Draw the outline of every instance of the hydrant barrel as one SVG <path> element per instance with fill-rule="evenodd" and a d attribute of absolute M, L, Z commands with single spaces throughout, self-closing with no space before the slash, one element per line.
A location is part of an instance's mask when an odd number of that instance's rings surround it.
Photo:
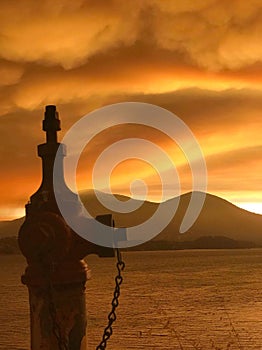
<path fill-rule="evenodd" d="M 61 129 L 58 114 L 55 106 L 47 106 L 43 123 L 43 129 L 46 133 L 46 143 L 38 145 L 38 154 L 42 159 L 42 182 L 39 189 L 30 197 L 30 201 L 26 206 L 26 215 L 25 220 L 20 229 L 18 237 L 18 243 L 23 254 L 26 258 L 28 265 L 21 279 L 23 284 L 28 287 L 29 295 L 31 336 L 31 350 L 86 350 L 86 312 L 85 293 L 86 283 L 90 274 L 86 263 L 82 258 L 91 253 L 95 253 L 101 256 L 114 256 L 113 249 L 100 247 L 81 238 L 69 227 L 60 213 L 55 198 L 53 184 L 53 168 L 56 155 L 60 159 L 59 181 L 66 198 L 72 202 L 76 209 L 76 214 L 80 207 L 77 195 L 66 186 L 63 173 L 63 158 L 66 154 L 65 147 L 61 147 L 57 140 L 57 132 Z M 112 217 L 107 215 L 104 220 L 109 226 L 112 222 Z M 56 154 L 58 149 L 62 150 L 61 154 Z M 103 221 L 103 218 L 99 217 L 99 221 Z"/>

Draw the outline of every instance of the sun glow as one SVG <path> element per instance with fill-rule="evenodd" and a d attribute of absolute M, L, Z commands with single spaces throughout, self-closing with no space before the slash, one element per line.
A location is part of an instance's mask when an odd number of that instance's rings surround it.
<path fill-rule="evenodd" d="M 235 203 L 237 206 L 248 211 L 258 214 L 261 214 L 262 216 L 262 203 L 256 202 L 242 202 L 240 203 Z"/>
<path fill-rule="evenodd" d="M 0 221 L 4 221 L 13 220 L 24 216 L 25 214 L 25 208 L 23 207 L 19 207 L 15 208 L 14 207 L 10 208 L 1 208 L 0 211 Z"/>

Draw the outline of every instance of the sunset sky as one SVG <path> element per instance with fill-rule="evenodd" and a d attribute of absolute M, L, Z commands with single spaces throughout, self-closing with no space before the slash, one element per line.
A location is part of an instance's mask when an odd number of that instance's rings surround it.
<path fill-rule="evenodd" d="M 59 135 L 60 139 L 73 124 L 88 112 L 105 105 L 121 102 L 131 101 L 155 104 L 171 111 L 181 118 L 191 129 L 200 143 L 206 160 L 208 172 L 208 192 L 224 198 L 238 205 L 262 214 L 262 140 L 262 4 L 261 0 L 78 0 L 51 0 L 33 1 L 0 0 L 0 119 L 1 198 L 0 203 L 0 219 L 10 219 L 24 215 L 24 205 L 39 186 L 41 178 L 41 161 L 36 155 L 36 145 L 45 142 L 41 126 L 45 105 L 56 104 L 62 123 L 62 131 Z M 116 127 L 111 130 L 106 130 L 87 146 L 78 169 L 79 189 L 90 188 L 90 167 L 103 148 L 115 141 L 129 137 L 145 137 L 159 145 L 169 153 L 176 164 L 182 186 L 182 192 L 191 191 L 190 173 L 185 159 L 177 147 L 164 134 L 137 126 L 127 127 Z M 119 165 L 112 174 L 112 188 L 114 192 L 129 194 L 129 182 L 138 177 L 142 178 L 149 186 L 149 199 L 158 200 L 160 188 L 157 173 L 144 162 L 132 160 Z"/>

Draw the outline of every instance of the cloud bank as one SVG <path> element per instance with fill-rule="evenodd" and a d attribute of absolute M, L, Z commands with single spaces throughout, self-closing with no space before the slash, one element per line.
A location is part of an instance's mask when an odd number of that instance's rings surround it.
<path fill-rule="evenodd" d="M 262 71 L 262 4 L 260 0 L 194 0 L 124 0 L 99 0 L 95 1 L 79 0 L 46 0 L 39 2 L 31 0 L 18 1 L 12 0 L 0 0 L 0 121 L 0 158 L 2 162 L 1 179 L 2 207 L 21 205 L 37 188 L 41 175 L 40 161 L 35 156 L 35 145 L 44 141 L 40 131 L 44 105 L 56 104 L 61 114 L 63 129 L 62 134 L 80 117 L 94 109 L 107 104 L 125 101 L 136 101 L 152 103 L 168 109 L 180 117 L 188 124 L 199 140 L 207 160 L 210 180 L 209 191 L 230 198 L 241 198 L 241 192 L 248 201 L 261 197 L 261 182 L 258 175 L 262 167 L 260 153 L 261 149 Z M 107 132 L 103 141 L 90 146 L 88 156 L 95 160 L 96 151 L 118 137 L 126 137 L 131 132 L 123 129 Z M 138 129 L 132 130 L 135 135 L 147 136 L 177 156 L 168 140 L 161 135 L 154 135 Z M 141 174 L 150 180 L 150 174 L 141 168 Z M 185 172 L 185 189 L 190 182 Z M 183 172 L 183 161 L 179 167 Z"/>

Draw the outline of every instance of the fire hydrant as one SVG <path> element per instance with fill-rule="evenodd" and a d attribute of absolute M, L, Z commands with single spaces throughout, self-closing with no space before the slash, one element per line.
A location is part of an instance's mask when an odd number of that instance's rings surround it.
<path fill-rule="evenodd" d="M 29 292 L 31 339 L 31 350 L 86 350 L 86 328 L 87 324 L 86 317 L 85 284 L 89 277 L 89 271 L 87 265 L 83 259 L 86 255 L 93 253 L 103 256 L 114 256 L 114 249 L 101 247 L 87 241 L 80 237 L 68 226 L 60 213 L 55 199 L 53 181 L 53 168 L 56 155 L 60 160 L 60 182 L 67 199 L 71 201 L 77 210 L 79 197 L 66 186 L 63 173 L 63 158 L 66 154 L 65 147 L 61 147 L 57 140 L 57 131 L 61 130 L 59 117 L 55 105 L 46 106 L 45 117 L 43 121 L 43 129 L 46 133 L 46 143 L 38 145 L 38 154 L 42 159 L 43 172 L 41 185 L 37 192 L 30 197 L 30 201 L 26 206 L 26 218 L 20 229 L 18 239 L 20 248 L 27 261 L 28 265 L 21 279 L 23 284 L 27 285 Z M 112 215 L 104 215 L 97 218 L 107 226 L 112 226 Z M 63 150 L 57 155 L 58 148 Z"/>

